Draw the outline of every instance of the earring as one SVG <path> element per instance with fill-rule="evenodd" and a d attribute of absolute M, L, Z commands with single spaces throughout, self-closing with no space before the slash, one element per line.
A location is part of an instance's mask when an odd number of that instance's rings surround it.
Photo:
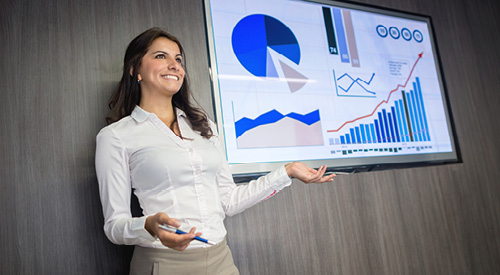
<path fill-rule="evenodd" d="M 140 80 L 139 81 L 138 79 L 137 84 L 140 84 Z"/>

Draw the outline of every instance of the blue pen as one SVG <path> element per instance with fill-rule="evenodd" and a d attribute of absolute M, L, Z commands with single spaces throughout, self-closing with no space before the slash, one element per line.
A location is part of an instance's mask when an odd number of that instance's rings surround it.
<path fill-rule="evenodd" d="M 160 228 L 167 231 L 178 234 L 187 234 L 187 233 L 169 225 L 165 224 L 161 225 L 159 225 L 159 229 Z M 193 239 L 212 245 L 216 245 L 216 243 L 200 237 L 197 236 Z"/>

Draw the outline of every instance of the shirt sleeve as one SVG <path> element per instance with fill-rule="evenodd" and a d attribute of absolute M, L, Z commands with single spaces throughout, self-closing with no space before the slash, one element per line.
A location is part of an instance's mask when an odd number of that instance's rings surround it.
<path fill-rule="evenodd" d="M 212 123 L 212 130 L 215 134 L 211 139 L 217 147 L 222 155 L 223 163 L 217 177 L 220 197 L 224 211 L 227 216 L 231 216 L 239 213 L 255 205 L 260 202 L 270 198 L 284 188 L 290 185 L 292 181 L 287 174 L 284 165 L 264 176 L 260 177 L 245 184 L 235 185 L 229 165 L 226 159 L 222 144 L 223 140 L 219 138 L 216 132 L 215 124 Z"/>
<path fill-rule="evenodd" d="M 140 217 L 136 218 L 132 216 L 130 208 L 131 198 L 131 189 L 130 172 L 128 162 L 128 155 L 122 140 L 113 133 L 112 129 L 105 128 L 97 135 L 96 154 L 95 163 L 100 195 L 103 211 L 105 221 L 104 226 L 104 231 L 109 240 L 116 244 L 136 245 L 143 244 L 152 244 L 156 239 L 144 227 L 147 216 Z"/>

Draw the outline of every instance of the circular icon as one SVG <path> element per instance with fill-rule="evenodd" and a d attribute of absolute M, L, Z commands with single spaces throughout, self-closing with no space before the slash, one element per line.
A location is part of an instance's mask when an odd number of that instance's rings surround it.
<path fill-rule="evenodd" d="M 401 35 L 404 40 L 409 41 L 411 40 L 412 36 L 411 32 L 406 28 L 403 28 L 401 31 Z"/>
<path fill-rule="evenodd" d="M 389 30 L 389 32 L 392 38 L 397 39 L 399 39 L 400 35 L 400 34 L 399 30 L 395 27 L 390 27 Z"/>
<path fill-rule="evenodd" d="M 384 37 L 386 37 L 388 34 L 387 28 L 386 27 L 382 25 L 378 25 L 376 28 L 376 30 L 379 36 Z"/>
<path fill-rule="evenodd" d="M 423 41 L 423 37 L 422 33 L 418 30 L 415 30 L 413 33 L 413 37 L 415 40 L 415 41 L 419 43 Z"/>

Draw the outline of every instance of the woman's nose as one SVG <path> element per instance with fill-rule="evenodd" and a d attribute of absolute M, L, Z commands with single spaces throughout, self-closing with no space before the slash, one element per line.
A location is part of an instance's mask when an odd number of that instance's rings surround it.
<path fill-rule="evenodd" d="M 174 58 L 169 58 L 168 62 L 169 62 L 168 66 L 169 68 L 177 71 L 182 67 L 180 63 Z"/>

